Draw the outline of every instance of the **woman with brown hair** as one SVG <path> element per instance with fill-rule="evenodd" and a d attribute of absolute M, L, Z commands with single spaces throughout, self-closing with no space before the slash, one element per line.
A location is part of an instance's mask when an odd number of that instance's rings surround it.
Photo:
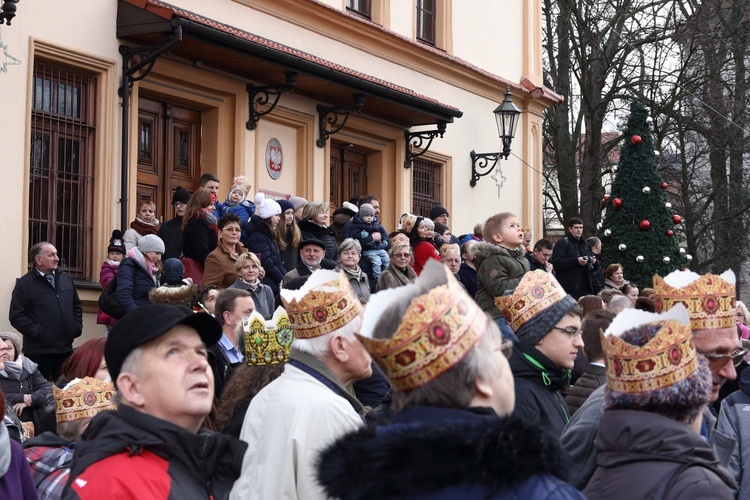
<path fill-rule="evenodd" d="M 182 225 L 183 229 L 183 256 L 182 260 L 185 271 L 185 276 L 192 278 L 194 283 L 198 284 L 202 282 L 204 266 L 206 258 L 218 245 L 218 234 L 217 219 L 209 208 L 212 203 L 211 194 L 208 189 L 201 188 L 194 193 L 188 201 Z"/>
<path fill-rule="evenodd" d="M 617 263 L 608 265 L 604 273 L 604 289 L 616 289 L 621 290 L 623 286 L 628 283 L 624 278 L 624 270 L 621 264 Z"/>
<path fill-rule="evenodd" d="M 276 238 L 281 253 L 282 263 L 286 271 L 291 271 L 297 267 L 299 255 L 299 245 L 302 239 L 301 232 L 296 221 L 294 205 L 287 200 L 278 200 L 281 210 L 281 220 L 277 228 Z"/>

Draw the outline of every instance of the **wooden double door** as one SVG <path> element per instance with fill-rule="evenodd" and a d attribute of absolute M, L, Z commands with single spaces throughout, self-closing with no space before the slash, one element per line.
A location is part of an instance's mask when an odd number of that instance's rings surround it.
<path fill-rule="evenodd" d="M 138 131 L 137 198 L 133 205 L 137 206 L 143 198 L 155 202 L 157 215 L 161 221 L 170 220 L 174 215 L 171 200 L 175 188 L 180 186 L 192 193 L 198 188 L 201 171 L 200 165 L 201 151 L 201 111 L 166 101 L 148 97 L 139 97 Z"/>
<path fill-rule="evenodd" d="M 353 149 L 349 146 L 333 143 L 330 151 L 330 199 L 331 211 L 342 206 L 343 202 L 369 194 L 367 190 L 367 154 Z"/>

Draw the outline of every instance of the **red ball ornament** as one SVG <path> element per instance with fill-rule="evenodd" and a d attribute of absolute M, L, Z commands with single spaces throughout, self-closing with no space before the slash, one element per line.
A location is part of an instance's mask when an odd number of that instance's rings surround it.
<path fill-rule="evenodd" d="M 663 189 L 667 189 L 668 188 L 668 184 L 666 182 L 662 182 L 661 184 L 661 188 Z"/>
<path fill-rule="evenodd" d="M 609 201 L 610 197 L 609 195 L 604 195 L 603 200 L 605 203 Z"/>
<path fill-rule="evenodd" d="M 612 202 L 613 207 L 617 209 L 619 209 L 622 205 L 623 203 L 621 199 L 619 198 L 614 198 Z"/>
<path fill-rule="evenodd" d="M 649 229 L 650 227 L 650 222 L 647 220 L 645 219 L 641 221 L 639 225 L 641 230 L 645 231 Z"/>
<path fill-rule="evenodd" d="M 633 145 L 637 145 L 641 144 L 642 140 L 641 136 L 637 135 L 633 135 L 631 138 L 631 142 Z"/>
<path fill-rule="evenodd" d="M 674 234 L 674 233 L 670 228 L 666 233 L 668 237 L 672 237 Z"/>
<path fill-rule="evenodd" d="M 674 214 L 672 218 L 675 225 L 676 224 L 680 224 L 682 221 L 682 219 L 680 215 L 676 214 Z"/>

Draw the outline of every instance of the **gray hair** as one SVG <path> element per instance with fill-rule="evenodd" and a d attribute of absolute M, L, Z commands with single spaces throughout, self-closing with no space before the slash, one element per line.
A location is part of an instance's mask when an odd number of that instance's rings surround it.
<path fill-rule="evenodd" d="M 632 308 L 633 304 L 631 300 L 627 297 L 623 295 L 613 296 L 607 305 L 607 310 L 611 310 L 613 312 L 618 313 L 626 309 Z"/>
<path fill-rule="evenodd" d="M 125 373 L 129 373 L 137 375 L 141 375 L 141 365 L 144 352 L 143 346 L 137 346 L 130 351 L 123 362 L 121 367 L 120 374 Z M 118 389 L 113 398 L 113 402 L 118 405 L 123 404 L 129 404 L 124 399 L 121 392 Z M 113 380 L 116 387 L 117 382 Z"/>
<path fill-rule="evenodd" d="M 350 342 L 359 342 L 355 335 L 361 328 L 362 318 L 361 314 L 341 328 L 315 338 L 305 339 L 295 338 L 293 344 L 293 348 L 322 360 L 330 353 L 330 342 L 336 335 L 340 336 Z"/>
<path fill-rule="evenodd" d="M 360 242 L 352 238 L 347 238 L 342 241 L 339 247 L 338 253 L 341 254 L 345 252 L 353 249 L 357 251 L 358 255 L 362 255 L 362 248 Z"/>

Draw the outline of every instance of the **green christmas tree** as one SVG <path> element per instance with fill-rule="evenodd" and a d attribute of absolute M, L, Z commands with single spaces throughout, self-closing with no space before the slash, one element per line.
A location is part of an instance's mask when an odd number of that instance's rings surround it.
<path fill-rule="evenodd" d="M 626 279 L 640 288 L 651 287 L 654 274 L 665 275 L 676 269 L 686 267 L 688 258 L 678 246 L 677 226 L 681 221 L 680 215 L 674 214 L 667 203 L 666 194 L 667 185 L 659 175 L 648 123 L 648 113 L 646 107 L 638 101 L 633 101 L 630 107 L 631 112 L 624 134 L 624 142 L 621 149 L 619 163 L 610 194 L 605 200 L 606 211 L 600 228 L 604 264 L 620 263 L 623 267 Z"/>

